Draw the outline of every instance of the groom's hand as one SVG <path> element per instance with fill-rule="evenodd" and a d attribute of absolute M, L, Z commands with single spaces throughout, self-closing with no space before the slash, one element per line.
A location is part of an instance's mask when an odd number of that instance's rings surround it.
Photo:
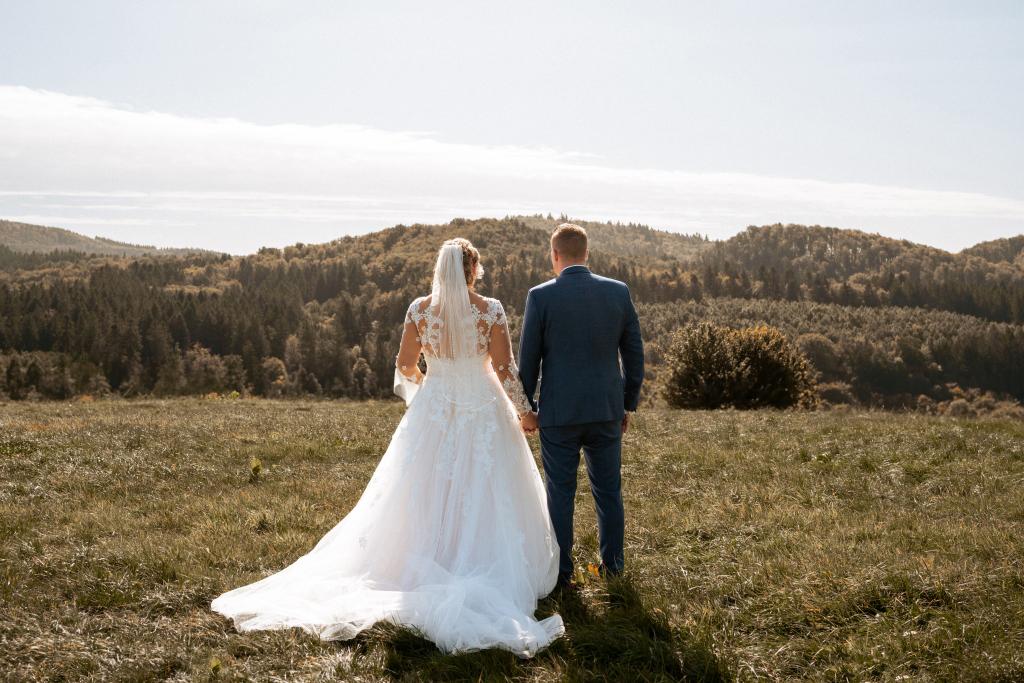
<path fill-rule="evenodd" d="M 622 433 L 626 433 L 628 429 L 630 418 L 631 413 L 627 411 L 624 414 L 622 421 L 622 430 L 621 428 Z"/>
<path fill-rule="evenodd" d="M 530 411 L 523 414 L 520 419 L 523 432 L 529 434 L 534 433 L 538 427 L 538 416 L 537 412 Z"/>

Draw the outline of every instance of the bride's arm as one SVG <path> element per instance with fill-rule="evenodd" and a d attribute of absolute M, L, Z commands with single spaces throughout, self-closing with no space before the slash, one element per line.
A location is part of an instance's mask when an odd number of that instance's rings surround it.
<path fill-rule="evenodd" d="M 509 398 L 520 416 L 531 411 L 532 407 L 525 394 L 518 373 L 518 369 L 513 355 L 510 335 L 504 311 L 499 302 L 498 307 L 498 316 L 490 331 L 489 349 L 491 364 Z"/>
<path fill-rule="evenodd" d="M 396 358 L 396 368 L 404 378 L 418 384 L 422 381 L 423 375 L 418 364 L 421 351 L 421 342 L 418 328 L 412 316 L 413 307 L 417 304 L 414 302 L 407 311 L 401 339 L 399 352 Z"/>

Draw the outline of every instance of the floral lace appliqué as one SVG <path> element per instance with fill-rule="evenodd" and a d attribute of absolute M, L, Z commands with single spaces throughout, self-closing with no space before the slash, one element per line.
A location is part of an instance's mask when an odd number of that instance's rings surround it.
<path fill-rule="evenodd" d="M 476 336 L 477 354 L 491 354 L 492 367 L 498 378 L 517 415 L 521 415 L 533 409 L 526 396 L 518 376 L 518 370 L 510 344 L 507 318 L 502 304 L 496 299 L 485 297 L 486 306 L 482 309 L 475 304 L 471 306 Z M 427 297 L 418 297 L 408 306 L 405 321 L 416 325 L 417 339 L 425 354 L 436 356 L 441 344 L 443 322 L 430 305 L 425 305 Z M 498 348 L 492 348 L 492 332 L 497 332 Z M 434 412 L 439 421 L 444 418 Z"/>

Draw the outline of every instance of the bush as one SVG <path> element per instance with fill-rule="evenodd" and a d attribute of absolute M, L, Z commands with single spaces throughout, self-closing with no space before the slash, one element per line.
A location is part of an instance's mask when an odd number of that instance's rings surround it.
<path fill-rule="evenodd" d="M 951 384 L 946 387 L 949 392 L 950 400 L 938 402 L 934 406 L 934 412 L 940 415 L 955 417 L 989 417 L 1019 419 L 1024 419 L 1024 407 L 1012 396 L 1005 394 L 1000 395 L 976 388 L 963 388 L 955 384 Z"/>
<path fill-rule="evenodd" d="M 818 403 L 813 370 L 806 357 L 787 340 L 777 329 L 765 326 L 735 329 L 704 322 L 695 327 L 682 328 L 675 333 L 666 354 L 666 378 L 663 395 L 670 406 L 680 408 L 715 408 L 730 406 L 742 409 L 765 407 L 813 407 Z"/>
<path fill-rule="evenodd" d="M 845 367 L 841 349 L 827 337 L 819 333 L 805 333 L 796 338 L 796 345 L 817 372 L 816 376 L 819 382 L 823 380 L 830 382 L 846 380 L 849 375 L 849 370 Z"/>
<path fill-rule="evenodd" d="M 262 370 L 265 390 L 264 393 L 267 397 L 276 398 L 283 395 L 283 391 L 287 381 L 287 374 L 284 362 L 280 358 L 272 357 L 264 357 L 262 363 Z"/>
<path fill-rule="evenodd" d="M 184 371 L 186 388 L 189 393 L 200 394 L 220 391 L 224 389 L 226 385 L 227 371 L 222 357 L 212 354 L 209 349 L 196 342 L 186 351 L 184 359 Z"/>
<path fill-rule="evenodd" d="M 957 398 L 944 405 L 943 414 L 952 417 L 975 417 L 977 413 L 968 401 L 962 398 Z"/>
<path fill-rule="evenodd" d="M 817 389 L 819 398 L 825 402 L 832 405 L 845 404 L 854 404 L 856 401 L 853 395 L 851 385 L 844 382 L 829 382 L 831 383 L 819 384 Z"/>

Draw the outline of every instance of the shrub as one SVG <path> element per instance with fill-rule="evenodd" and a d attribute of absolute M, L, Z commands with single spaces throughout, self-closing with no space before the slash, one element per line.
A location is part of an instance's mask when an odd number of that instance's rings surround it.
<path fill-rule="evenodd" d="M 1024 419 L 1024 407 L 1012 396 L 1005 394 L 1000 395 L 976 388 L 963 388 L 956 384 L 952 384 L 947 386 L 951 399 L 936 403 L 934 407 L 936 414 L 953 417 L 980 417 L 984 416 L 1001 418 Z"/>
<path fill-rule="evenodd" d="M 733 329 L 708 323 L 702 323 L 694 327 L 681 328 L 674 334 L 666 354 L 666 378 L 663 395 L 670 406 L 680 408 L 714 408 L 729 406 L 744 409 L 763 407 L 814 407 L 817 399 L 813 369 L 805 356 L 776 329 L 767 326 Z"/>
<path fill-rule="evenodd" d="M 818 395 L 822 401 L 832 405 L 843 404 L 854 404 L 856 401 L 850 384 L 843 382 L 829 382 L 831 383 L 819 384 L 817 389 Z"/>
<path fill-rule="evenodd" d="M 957 398 L 945 405 L 943 414 L 952 417 L 975 417 L 977 413 L 968 401 L 962 398 Z"/>
<path fill-rule="evenodd" d="M 223 359 L 219 356 L 212 354 L 210 350 L 197 342 L 186 351 L 184 359 L 184 372 L 186 387 L 189 393 L 202 394 L 224 390 L 226 383 L 227 373 Z"/>
<path fill-rule="evenodd" d="M 828 381 L 844 380 L 848 378 L 849 372 L 843 361 L 841 349 L 827 337 L 819 333 L 805 333 L 797 337 L 795 341 L 797 346 L 817 372 L 817 379 Z"/>
<path fill-rule="evenodd" d="M 265 389 L 265 394 L 267 397 L 276 398 L 281 396 L 287 381 L 287 374 L 285 366 L 282 360 L 276 357 L 264 357 L 262 363 L 262 370 Z"/>
<path fill-rule="evenodd" d="M 730 403 L 730 390 L 737 382 L 736 377 L 737 369 L 729 343 L 729 329 L 706 323 L 693 327 L 683 328 L 674 334 L 666 353 L 666 378 L 663 394 L 670 407 L 717 407 Z"/>

